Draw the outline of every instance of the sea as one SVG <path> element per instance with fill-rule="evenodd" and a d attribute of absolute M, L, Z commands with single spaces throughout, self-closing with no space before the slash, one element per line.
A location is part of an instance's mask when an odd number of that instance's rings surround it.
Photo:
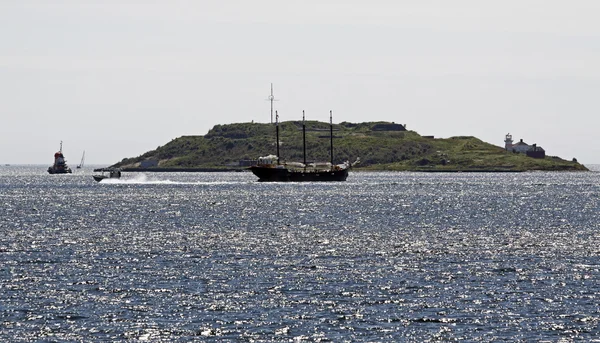
<path fill-rule="evenodd" d="M 600 166 L 588 166 L 592 172 L 456 173 L 374 172 L 351 171 L 347 182 L 321 183 L 259 183 L 250 172 L 196 173 L 124 173 L 120 180 L 93 181 L 91 167 L 65 175 L 47 175 L 45 166 L 0 166 L 0 342 L 453 342 L 600 342 Z"/>

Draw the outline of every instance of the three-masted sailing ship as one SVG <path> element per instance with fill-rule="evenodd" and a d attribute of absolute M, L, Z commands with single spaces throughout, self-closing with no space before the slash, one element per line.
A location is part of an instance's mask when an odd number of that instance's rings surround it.
<path fill-rule="evenodd" d="M 349 170 L 353 165 L 347 161 L 341 164 L 334 164 L 333 149 L 333 134 L 332 113 L 330 110 L 330 162 L 320 163 L 307 163 L 306 158 L 306 127 L 303 113 L 303 123 L 302 127 L 303 137 L 303 162 L 281 162 L 279 151 L 279 118 L 277 114 L 275 122 L 276 136 L 277 155 L 269 155 L 264 157 L 260 157 L 256 165 L 250 167 L 250 170 L 260 179 L 257 181 L 284 182 L 303 182 L 310 181 L 314 182 L 325 181 L 346 181 Z"/>

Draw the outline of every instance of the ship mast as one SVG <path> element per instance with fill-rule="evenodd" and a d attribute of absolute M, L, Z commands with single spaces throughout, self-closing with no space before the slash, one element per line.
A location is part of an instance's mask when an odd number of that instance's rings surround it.
<path fill-rule="evenodd" d="M 303 158 L 304 168 L 306 168 L 306 131 L 305 118 L 305 114 L 303 109 L 303 122 L 302 126 L 303 130 Z"/>
<path fill-rule="evenodd" d="M 276 127 L 276 145 L 277 151 L 276 149 L 277 157 L 277 162 L 278 166 L 280 164 L 279 137 L 279 124 L 277 111 L 275 111 L 276 117 L 275 121 Z"/>
<path fill-rule="evenodd" d="M 332 167 L 333 165 L 333 131 L 332 116 L 332 112 L 330 109 L 330 148 L 331 162 Z"/>

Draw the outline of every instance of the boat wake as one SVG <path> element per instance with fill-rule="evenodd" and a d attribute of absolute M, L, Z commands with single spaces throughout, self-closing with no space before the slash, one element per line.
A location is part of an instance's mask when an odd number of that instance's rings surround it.
<path fill-rule="evenodd" d="M 243 182 L 219 181 L 175 181 L 167 179 L 165 180 L 160 180 L 148 178 L 148 176 L 144 174 L 139 174 L 132 177 L 110 178 L 103 179 L 98 183 L 103 184 L 154 184 L 161 185 L 159 184 L 172 185 L 205 185 L 228 184 L 234 184 L 245 183 Z"/>

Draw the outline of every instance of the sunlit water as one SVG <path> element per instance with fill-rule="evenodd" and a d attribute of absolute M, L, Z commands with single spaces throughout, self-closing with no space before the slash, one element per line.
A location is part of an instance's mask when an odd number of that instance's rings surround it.
<path fill-rule="evenodd" d="M 71 175 L 47 175 L 44 166 L 0 166 L 0 341 L 26 342 L 149 341 L 346 342 L 441 341 L 600 341 L 600 173 L 351 173 L 346 183 L 257 183 L 252 173 L 124 173 L 122 180 L 93 181 L 91 170 L 76 171 Z"/>

